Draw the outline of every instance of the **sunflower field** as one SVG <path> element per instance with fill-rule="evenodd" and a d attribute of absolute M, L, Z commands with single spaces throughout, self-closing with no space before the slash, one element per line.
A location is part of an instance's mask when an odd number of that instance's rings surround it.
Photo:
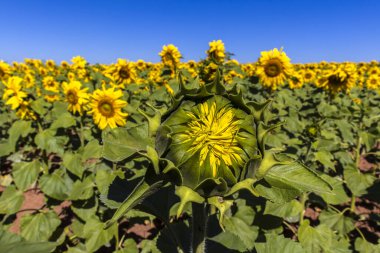
<path fill-rule="evenodd" d="M 293 64 L 282 48 L 263 52 L 257 61 L 243 64 L 231 58 L 222 41 L 211 41 L 204 60 L 183 62 L 181 53 L 173 44 L 165 45 L 160 53 L 161 63 L 119 59 L 113 64 L 90 64 L 82 57 L 78 56 L 58 64 L 52 60 L 27 59 L 23 62 L 0 63 L 0 253 L 89 252 L 115 252 L 120 253 L 155 252 L 255 252 L 260 253 L 379 252 L 380 223 L 380 65 L 378 61 L 355 63 L 324 62 L 305 64 Z"/>

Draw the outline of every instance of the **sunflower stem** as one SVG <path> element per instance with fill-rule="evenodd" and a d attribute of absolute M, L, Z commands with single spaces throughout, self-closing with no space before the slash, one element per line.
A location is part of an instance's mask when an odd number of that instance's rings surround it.
<path fill-rule="evenodd" d="M 207 227 L 208 215 L 209 207 L 207 203 L 198 204 L 193 202 L 192 205 L 192 253 L 205 253 L 206 251 L 206 243 Z"/>

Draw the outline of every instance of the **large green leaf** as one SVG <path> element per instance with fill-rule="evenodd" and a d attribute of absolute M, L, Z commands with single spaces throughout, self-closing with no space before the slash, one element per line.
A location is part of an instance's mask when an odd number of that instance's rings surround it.
<path fill-rule="evenodd" d="M 147 197 L 151 195 L 156 192 L 159 188 L 163 186 L 163 181 L 160 181 L 154 182 L 150 184 L 148 183 L 144 180 L 142 180 L 131 193 L 124 201 L 116 211 L 113 216 L 110 220 L 106 222 L 106 228 L 110 227 L 111 226 L 130 210 L 134 207 L 140 203 Z"/>
<path fill-rule="evenodd" d="M 344 188 L 343 181 L 338 177 L 331 177 L 326 174 L 322 174 L 321 177 L 331 185 L 333 189 L 332 192 L 333 194 L 320 193 L 319 195 L 323 198 L 323 200 L 327 202 L 328 204 L 332 204 L 336 205 L 341 204 L 346 202 L 350 199 L 349 198 Z"/>
<path fill-rule="evenodd" d="M 237 211 L 234 215 L 225 215 L 222 223 L 225 230 L 237 236 L 243 243 L 246 248 L 250 250 L 253 249 L 258 233 L 259 228 L 252 225 L 255 214 L 252 208 L 248 206 L 240 205 Z"/>
<path fill-rule="evenodd" d="M 50 128 L 52 129 L 63 128 L 67 128 L 76 125 L 76 121 L 75 119 L 70 113 L 66 112 L 66 113 L 61 114 L 52 124 Z"/>
<path fill-rule="evenodd" d="M 104 229 L 104 223 L 100 221 L 97 217 L 93 216 L 92 218 L 88 219 L 84 227 L 83 231 L 83 235 L 86 240 L 85 244 L 86 246 L 87 252 L 94 252 L 109 242 L 117 233 L 117 225 L 115 224 L 111 226 L 107 229 Z"/>
<path fill-rule="evenodd" d="M 285 203 L 275 203 L 268 201 L 266 203 L 264 214 L 268 214 L 286 219 L 292 219 L 296 219 L 291 221 L 296 222 L 299 215 L 303 208 L 300 202 L 296 200 L 292 200 L 292 201 Z"/>
<path fill-rule="evenodd" d="M 53 251 L 58 245 L 56 242 L 29 242 L 24 241 L 20 242 L 7 244 L 1 244 L 0 251 L 0 253 L 49 253 Z"/>
<path fill-rule="evenodd" d="M 320 222 L 326 225 L 334 231 L 338 231 L 341 235 L 345 235 L 347 234 L 355 228 L 354 221 L 350 218 L 345 216 L 344 213 L 340 213 L 324 211 L 319 215 Z"/>
<path fill-rule="evenodd" d="M 374 182 L 377 179 L 373 176 L 374 175 L 361 173 L 354 165 L 350 164 L 345 167 L 343 172 L 345 181 L 346 181 L 348 188 L 352 191 L 355 196 L 360 196 L 367 193 L 367 188 L 371 186 Z"/>
<path fill-rule="evenodd" d="M 362 239 L 363 238 L 357 238 L 355 241 L 355 250 L 361 253 L 361 252 L 366 253 L 376 253 L 380 252 L 380 244 L 375 245 L 367 241 Z"/>
<path fill-rule="evenodd" d="M 36 214 L 26 215 L 21 218 L 21 222 L 20 233 L 26 240 L 31 241 L 41 242 L 49 240 L 49 239 L 53 233 L 61 223 L 61 222 L 57 214 L 53 211 L 49 211 L 47 212 L 40 212 Z"/>
<path fill-rule="evenodd" d="M 277 165 L 271 168 L 264 177 L 266 181 L 270 184 L 280 188 L 291 189 L 296 189 L 302 191 L 311 191 L 319 193 L 327 193 L 331 192 L 331 186 L 316 173 L 310 170 L 303 165 L 297 162 L 293 162 L 289 164 Z"/>
<path fill-rule="evenodd" d="M 124 128 L 118 128 L 108 131 L 104 131 L 102 135 L 103 145 L 103 157 L 110 161 L 117 162 L 121 161 L 127 158 L 140 151 L 146 150 L 146 146 L 154 146 L 152 138 L 148 136 L 148 131 L 146 125 L 135 127 L 130 129 Z"/>
<path fill-rule="evenodd" d="M 16 185 L 20 190 L 26 190 L 30 185 L 36 181 L 40 172 L 41 163 L 37 160 L 35 160 L 31 162 L 25 162 L 15 163 L 12 170 L 12 174 Z"/>
<path fill-rule="evenodd" d="M 310 224 L 309 220 L 304 220 L 298 230 L 298 237 L 301 244 L 307 253 L 321 252 L 332 253 L 350 253 L 349 246 L 350 248 L 349 242 L 344 239 L 339 238 L 329 227 L 324 224 L 322 224 L 316 227 L 313 227 L 308 224 Z"/>
<path fill-rule="evenodd" d="M 298 243 L 288 238 L 284 238 L 284 236 L 282 235 L 271 234 L 267 234 L 265 235 L 266 239 L 265 242 L 259 242 L 255 243 L 255 248 L 257 252 L 258 253 L 303 253 L 305 252 L 301 245 Z"/>
<path fill-rule="evenodd" d="M 66 200 L 70 194 L 72 185 L 72 181 L 65 172 L 65 171 L 61 169 L 57 169 L 59 170 L 55 170 L 52 174 L 46 174 L 42 176 L 41 177 L 39 181 L 41 189 L 45 194 L 55 199 L 60 200 Z"/>
<path fill-rule="evenodd" d="M 20 208 L 24 200 L 23 192 L 16 190 L 16 188 L 12 185 L 6 188 L 0 197 L 0 213 L 3 214 L 12 214 L 18 211 Z"/>
<path fill-rule="evenodd" d="M 77 153 L 65 152 L 63 156 L 63 164 L 65 168 L 66 168 L 72 173 L 80 178 L 81 178 L 83 173 L 85 169 L 82 163 L 82 157 L 81 155 Z"/>
<path fill-rule="evenodd" d="M 15 146 L 20 136 L 25 137 L 31 132 L 33 131 L 33 128 L 31 126 L 31 121 L 27 121 L 19 120 L 15 122 L 14 122 L 9 130 L 9 135 L 8 140 L 14 152 Z"/>

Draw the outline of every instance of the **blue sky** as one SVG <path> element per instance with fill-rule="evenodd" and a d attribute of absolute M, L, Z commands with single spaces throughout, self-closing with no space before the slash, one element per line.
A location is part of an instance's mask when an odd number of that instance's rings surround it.
<path fill-rule="evenodd" d="M 291 1 L 269 0 L 248 1 L 232 0 L 178 0 L 146 1 L 110 0 L 106 1 L 62 0 L 51 1 L 43 0 L 0 0 L 0 59 L 8 61 L 21 61 L 26 58 L 53 59 L 57 61 L 68 60 L 77 55 L 82 55 L 91 63 L 108 63 L 115 62 L 117 58 L 125 58 L 134 61 L 140 59 L 156 62 L 160 60 L 158 54 L 164 44 L 173 44 L 177 46 L 184 57 L 184 61 L 192 59 L 197 60 L 204 58 L 210 40 L 222 39 L 228 51 L 235 54 L 234 58 L 242 62 L 255 62 L 262 51 L 282 46 L 293 62 L 340 61 L 369 61 L 373 59 L 380 60 L 380 1 L 374 0 L 315 0 Z"/>

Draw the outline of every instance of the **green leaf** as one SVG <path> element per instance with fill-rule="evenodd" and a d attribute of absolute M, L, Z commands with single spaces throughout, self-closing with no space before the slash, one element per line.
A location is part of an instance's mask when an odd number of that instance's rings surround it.
<path fill-rule="evenodd" d="M 100 158 L 102 155 L 102 147 L 103 146 L 99 145 L 99 141 L 96 139 L 94 139 L 89 142 L 88 142 L 84 148 L 82 156 L 82 161 L 84 162 L 89 159 L 92 158 Z"/>
<path fill-rule="evenodd" d="M 315 160 L 320 162 L 323 166 L 334 171 L 335 171 L 335 165 L 333 161 L 334 159 L 333 155 L 328 151 L 324 150 L 319 150 L 318 152 L 314 153 L 315 158 L 314 158 Z"/>
<path fill-rule="evenodd" d="M 380 252 L 380 244 L 375 245 L 359 237 L 355 241 L 355 250 L 359 252 L 368 253 L 376 253 Z"/>
<path fill-rule="evenodd" d="M 270 184 L 280 188 L 289 189 L 296 189 L 302 191 L 310 191 L 322 193 L 327 193 L 331 192 L 331 186 L 324 180 L 318 175 L 314 172 L 305 167 L 304 165 L 297 162 L 293 162 L 289 164 L 278 165 L 271 168 L 264 177 L 266 181 Z"/>
<path fill-rule="evenodd" d="M 8 140 L 9 144 L 12 149 L 12 151 L 15 151 L 15 147 L 18 140 L 20 136 L 25 137 L 31 132 L 33 131 L 33 128 L 31 126 L 31 121 L 27 121 L 19 120 L 15 122 L 14 122 L 8 132 L 9 134 Z"/>
<path fill-rule="evenodd" d="M 108 131 L 103 131 L 102 137 L 103 143 L 103 157 L 108 160 L 115 162 L 121 161 L 127 158 L 140 151 L 146 150 L 146 146 L 154 146 L 153 139 L 148 136 L 148 131 L 146 125 L 135 127 L 130 129 L 122 128 L 116 128 L 112 130 Z"/>
<path fill-rule="evenodd" d="M 40 149 L 45 150 L 49 153 L 56 153 L 62 156 L 64 152 L 65 145 L 68 140 L 68 136 L 62 136 L 56 137 L 55 135 L 55 131 L 50 129 L 47 129 L 43 131 L 38 133 L 35 137 L 35 143 Z"/>
<path fill-rule="evenodd" d="M 62 169 L 57 169 L 59 170 L 55 170 L 52 174 L 46 174 L 41 177 L 39 181 L 41 189 L 45 194 L 55 199 L 59 200 L 63 200 L 67 199 L 71 191 L 72 183 L 71 179 L 68 176 Z"/>
<path fill-rule="evenodd" d="M 116 222 L 125 214 L 131 209 L 144 200 L 144 199 L 152 194 L 158 190 L 163 185 L 163 181 L 159 181 L 149 184 L 144 180 L 142 180 L 131 193 L 127 198 L 116 211 L 113 216 L 110 220 L 106 222 L 106 224 L 105 228 L 107 228 L 111 226 Z"/>
<path fill-rule="evenodd" d="M 63 166 L 69 170 L 72 173 L 78 177 L 81 178 L 85 169 L 83 165 L 82 164 L 82 158 L 80 154 L 75 153 L 65 152 L 63 156 Z"/>
<path fill-rule="evenodd" d="M 258 253 L 303 253 L 305 252 L 301 245 L 298 243 L 288 238 L 284 238 L 284 236 L 282 235 L 270 234 L 266 234 L 265 236 L 267 241 L 263 242 L 256 242 L 255 244 L 255 248 L 257 252 Z"/>
<path fill-rule="evenodd" d="M 104 229 L 104 223 L 100 221 L 97 217 L 93 216 L 92 218 L 88 219 L 84 227 L 83 231 L 83 235 L 86 240 L 85 244 L 86 246 L 87 252 L 94 252 L 109 242 L 117 233 L 117 226 L 115 225 L 110 226 L 108 229 Z"/>
<path fill-rule="evenodd" d="M 371 186 L 374 182 L 377 179 L 373 176 L 374 175 L 361 173 L 354 165 L 350 164 L 345 167 L 343 172 L 344 178 L 348 187 L 353 193 L 355 196 L 359 196 L 363 195 L 367 193 L 367 188 Z"/>
<path fill-rule="evenodd" d="M 341 235 L 345 235 L 347 234 L 355 228 L 354 222 L 351 218 L 344 216 L 344 213 L 340 213 L 324 211 L 320 214 L 319 218 L 321 222 L 322 223 L 326 225 L 334 231 L 338 231 Z"/>
<path fill-rule="evenodd" d="M 72 187 L 72 190 L 68 199 L 71 200 L 84 200 L 88 199 L 92 197 L 94 193 L 93 188 L 94 187 L 93 178 L 92 176 L 87 176 L 83 181 L 83 182 L 79 180 L 75 181 L 75 182 Z"/>
<path fill-rule="evenodd" d="M 300 202 L 296 200 L 292 200 L 292 201 L 285 203 L 273 203 L 269 201 L 266 202 L 265 211 L 264 209 L 264 214 L 268 214 L 286 219 L 294 219 L 295 216 L 297 218 L 291 222 L 295 222 L 299 220 L 298 219 L 299 215 L 303 208 Z"/>
<path fill-rule="evenodd" d="M 208 239 L 221 245 L 225 247 L 225 251 L 221 251 L 224 252 L 228 252 L 234 250 L 234 251 L 243 252 L 247 252 L 247 248 L 240 238 L 236 235 L 234 233 L 230 232 L 227 229 L 227 231 L 219 233 L 213 237 L 209 238 Z M 219 248 L 216 249 L 221 252 Z M 213 252 L 215 252 L 214 251 L 210 251 Z M 207 243 L 206 246 L 207 248 Z M 210 247 L 212 246 L 211 244 Z"/>
<path fill-rule="evenodd" d="M 20 233 L 26 240 L 40 242 L 49 240 L 49 239 L 53 233 L 61 223 L 61 222 L 57 214 L 53 211 L 49 211 L 45 213 L 40 212 L 36 214 L 28 215 L 21 217 Z"/>
<path fill-rule="evenodd" d="M 14 164 L 12 171 L 13 178 L 17 187 L 21 190 L 25 190 L 34 183 L 37 179 L 40 172 L 41 163 L 37 160 L 35 160 L 31 162 L 22 162 Z"/>
<path fill-rule="evenodd" d="M 223 220 L 223 226 L 225 230 L 230 232 L 237 236 L 243 242 L 245 247 L 250 250 L 253 249 L 258 233 L 259 228 L 256 226 L 252 226 L 255 214 L 252 208 L 248 206 L 239 206 L 237 211 L 234 215 L 230 216 L 226 215 Z"/>
<path fill-rule="evenodd" d="M 53 251 L 58 245 L 58 243 L 54 242 L 27 242 L 23 241 L 23 242 L 12 243 L 8 244 L 1 244 L 0 253 L 26 253 L 24 252 L 31 253 L 48 253 L 53 252 Z"/>
<path fill-rule="evenodd" d="M 52 124 L 50 128 L 50 129 L 67 128 L 71 127 L 72 126 L 76 125 L 76 121 L 75 119 L 70 113 L 66 112 L 66 113 L 61 114 Z"/>
<path fill-rule="evenodd" d="M 343 181 L 338 177 L 331 177 L 326 174 L 322 174 L 321 177 L 331 185 L 333 189 L 332 192 L 334 194 L 327 194 L 323 193 L 319 194 L 323 199 L 326 203 L 336 205 L 341 204 L 346 202 L 350 199 L 349 198 L 345 190 L 343 185 Z"/>
<path fill-rule="evenodd" d="M 309 225 L 310 221 L 305 219 L 299 228 L 298 233 L 298 237 L 301 244 L 307 253 L 321 252 L 332 253 L 347 253 L 351 252 L 349 249 L 350 245 L 348 241 L 339 237 L 328 227 L 324 223 L 316 227 L 312 227 Z"/>
<path fill-rule="evenodd" d="M 18 211 L 20 208 L 24 200 L 23 192 L 16 190 L 16 188 L 12 185 L 6 188 L 3 192 L 0 197 L 0 213 L 3 214 L 12 214 Z"/>
<path fill-rule="evenodd" d="M 98 200 L 94 195 L 92 198 L 84 200 L 77 201 L 73 201 L 71 206 L 70 207 L 71 209 L 81 220 L 86 221 L 92 217 L 94 215 L 95 215 L 98 208 Z"/>

